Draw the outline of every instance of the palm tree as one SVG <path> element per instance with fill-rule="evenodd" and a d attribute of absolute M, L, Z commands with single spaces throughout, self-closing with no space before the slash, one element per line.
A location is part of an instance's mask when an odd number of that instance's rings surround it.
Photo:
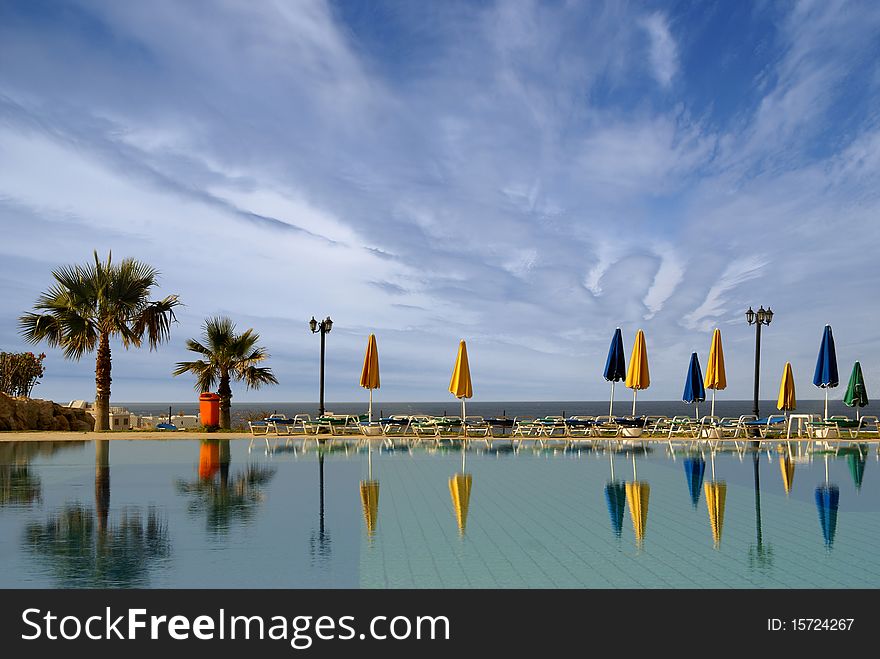
<path fill-rule="evenodd" d="M 140 347 L 145 338 L 152 351 L 169 338 L 171 323 L 176 321 L 173 309 L 180 304 L 177 295 L 170 295 L 159 301 L 149 301 L 151 290 L 158 283 L 158 271 L 147 264 L 128 258 L 112 264 L 112 252 L 102 264 L 95 250 L 94 264 L 63 266 L 51 272 L 56 283 L 39 297 L 34 306 L 37 313 L 27 312 L 19 318 L 20 332 L 25 340 L 35 344 L 45 340 L 49 346 L 61 348 L 66 358 L 78 360 L 85 354 L 97 349 L 96 366 L 95 430 L 108 430 L 111 375 L 110 337 L 120 337 L 124 348 Z"/>
<path fill-rule="evenodd" d="M 255 346 L 261 337 L 250 328 L 239 335 L 235 333 L 235 324 L 226 316 L 205 319 L 202 342 L 192 339 L 187 339 L 187 349 L 203 355 L 205 359 L 178 363 L 173 375 L 177 376 L 189 372 L 196 375 L 196 391 L 208 392 L 219 382 L 217 392 L 220 397 L 220 427 L 226 429 L 231 427 L 230 411 L 232 395 L 230 383 L 232 379 L 244 382 L 249 389 L 257 389 L 266 384 L 278 384 L 270 368 L 256 366 L 269 356 L 264 347 Z"/>

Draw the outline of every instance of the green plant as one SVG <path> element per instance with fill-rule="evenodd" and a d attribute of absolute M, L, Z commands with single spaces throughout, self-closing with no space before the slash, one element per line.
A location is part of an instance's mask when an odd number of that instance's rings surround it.
<path fill-rule="evenodd" d="M 0 392 L 12 397 L 30 397 L 33 388 L 43 376 L 45 372 L 44 360 L 47 354 L 43 353 L 36 355 L 32 352 L 20 353 L 10 353 L 2 352 L 0 356 Z"/>

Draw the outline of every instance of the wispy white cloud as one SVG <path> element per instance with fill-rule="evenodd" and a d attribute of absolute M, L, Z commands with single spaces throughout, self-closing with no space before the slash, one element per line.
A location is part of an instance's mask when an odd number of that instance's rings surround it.
<path fill-rule="evenodd" d="M 661 12 L 655 12 L 643 18 L 638 22 L 647 34 L 649 41 L 649 49 L 651 70 L 653 75 L 661 86 L 668 87 L 671 83 L 678 70 L 679 60 L 677 44 L 670 30 L 667 17 Z"/>
<path fill-rule="evenodd" d="M 683 324 L 690 329 L 696 329 L 709 330 L 716 321 L 728 312 L 726 305 L 728 293 L 737 287 L 761 276 L 762 270 L 768 265 L 768 259 L 761 255 L 752 255 L 738 258 L 728 264 L 718 279 L 709 289 L 702 303 L 695 309 L 683 317 Z"/>

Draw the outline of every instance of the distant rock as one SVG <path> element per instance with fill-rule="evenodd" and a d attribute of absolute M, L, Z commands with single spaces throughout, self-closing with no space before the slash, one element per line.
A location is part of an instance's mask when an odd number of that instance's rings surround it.
<path fill-rule="evenodd" d="M 32 430 L 89 431 L 93 430 L 95 423 L 94 418 L 84 410 L 65 407 L 53 402 L 39 399 L 12 398 L 0 392 L 0 431 Z"/>

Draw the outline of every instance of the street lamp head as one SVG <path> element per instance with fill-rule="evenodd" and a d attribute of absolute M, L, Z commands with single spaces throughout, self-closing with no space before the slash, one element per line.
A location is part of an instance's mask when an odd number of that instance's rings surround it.
<path fill-rule="evenodd" d="M 766 324 L 768 324 L 769 325 L 772 319 L 773 315 L 773 313 L 769 306 L 768 307 L 766 311 Z"/>
<path fill-rule="evenodd" d="M 317 331 L 317 326 L 318 324 L 316 320 L 313 316 L 309 322 L 309 325 L 312 333 L 316 333 Z"/>
<path fill-rule="evenodd" d="M 329 333 L 331 330 L 333 322 L 331 318 L 328 316 L 323 322 L 325 326 L 325 332 Z"/>
<path fill-rule="evenodd" d="M 755 312 L 753 311 L 751 307 L 750 306 L 747 312 L 745 312 L 745 313 L 748 324 L 751 325 L 754 323 L 755 317 Z"/>

